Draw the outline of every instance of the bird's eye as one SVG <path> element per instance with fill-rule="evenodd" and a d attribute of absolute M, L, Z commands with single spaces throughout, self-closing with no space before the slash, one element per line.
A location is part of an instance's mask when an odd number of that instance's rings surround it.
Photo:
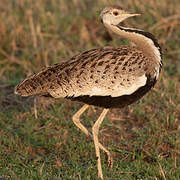
<path fill-rule="evenodd" d="M 113 14 L 114 15 L 116 16 L 120 14 L 116 11 L 114 11 Z"/>

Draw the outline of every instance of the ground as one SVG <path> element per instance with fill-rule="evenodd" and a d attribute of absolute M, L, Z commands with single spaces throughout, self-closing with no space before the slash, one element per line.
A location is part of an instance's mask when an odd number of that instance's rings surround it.
<path fill-rule="evenodd" d="M 147 30 L 154 34 L 162 47 L 163 55 L 163 69 L 158 82 L 151 92 L 138 102 L 123 109 L 111 109 L 101 126 L 99 138 L 101 143 L 110 150 L 114 159 L 114 166 L 110 171 L 107 166 L 107 160 L 105 154 L 101 152 L 103 171 L 105 179 L 164 179 L 180 179 L 180 62 L 180 18 L 179 13 L 180 5 L 178 0 L 171 1 L 167 0 L 152 1 L 130 0 L 114 1 L 102 0 L 92 1 L 68 0 L 57 0 L 43 1 L 27 0 L 15 1 L 5 0 L 0 3 L 0 135 L 0 179 L 93 179 L 97 179 L 97 170 L 94 146 L 90 138 L 86 137 L 72 122 L 72 116 L 83 104 L 61 99 L 54 99 L 47 97 L 36 97 L 38 107 L 34 108 L 34 97 L 23 98 L 13 94 L 14 86 L 30 74 L 39 70 L 45 66 L 67 60 L 72 56 L 84 50 L 107 45 L 117 46 L 123 44 L 129 44 L 128 41 L 108 33 L 99 20 L 99 11 L 107 5 L 118 4 L 128 11 L 140 13 L 143 15 L 123 22 L 124 26 Z M 90 109 L 82 115 L 82 121 L 89 131 L 103 109 L 95 107 Z M 37 110 L 37 117 L 35 117 L 35 109 Z"/>

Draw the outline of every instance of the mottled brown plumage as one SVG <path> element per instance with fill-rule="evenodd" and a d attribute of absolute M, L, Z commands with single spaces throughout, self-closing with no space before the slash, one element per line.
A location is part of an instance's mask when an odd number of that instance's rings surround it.
<path fill-rule="evenodd" d="M 89 50 L 72 57 L 69 61 L 63 62 L 46 68 L 22 81 L 15 89 L 15 93 L 22 96 L 37 95 L 44 95 L 49 94 L 56 99 L 61 97 L 83 102 L 87 104 L 82 107 L 73 117 L 73 122 L 87 135 L 92 137 L 93 136 L 98 164 L 98 176 L 103 179 L 100 157 L 99 148 L 107 153 L 109 163 L 112 164 L 112 159 L 108 150 L 101 145 L 98 140 L 98 133 L 99 127 L 108 111 L 108 108 L 121 108 L 130 104 L 138 100 L 148 92 L 155 84 L 158 78 L 162 66 L 161 57 L 161 50 L 159 44 L 152 34 L 137 29 L 121 27 L 119 23 L 129 17 L 136 16 L 140 14 L 131 14 L 123 10 L 120 6 L 106 7 L 101 13 L 101 19 L 105 27 L 111 31 L 128 39 L 134 42 L 137 46 L 106 47 Z M 92 128 L 92 135 L 88 131 L 81 123 L 79 119 L 81 114 L 88 108 L 88 105 L 93 105 L 105 108 L 100 116 Z"/>
<path fill-rule="evenodd" d="M 151 79 L 151 73 L 153 73 L 153 67 L 149 59 L 139 50 L 136 47 L 122 46 L 120 47 L 107 47 L 86 51 L 80 54 L 73 57 L 68 61 L 45 68 L 42 71 L 27 78 L 21 83 L 17 86 L 15 91 L 23 96 L 26 96 L 40 94 L 49 94 L 56 98 L 65 97 L 75 100 L 84 101 L 82 96 L 89 96 L 88 91 L 90 92 L 92 88 L 96 87 L 97 89 L 106 90 L 110 92 L 104 96 L 112 96 L 113 92 L 115 97 L 119 97 L 115 95 L 118 93 L 119 89 L 126 88 L 134 84 L 137 78 L 146 74 L 152 86 L 154 82 L 154 78 Z M 116 102 L 116 106 L 112 105 L 112 107 L 122 107 L 121 101 L 119 101 L 119 106 Z M 99 104 L 99 106 L 104 107 L 108 107 L 105 105 Z M 94 96 L 103 96 L 100 94 L 94 94 Z M 113 102 L 107 105 L 109 108 Z M 97 104 L 92 105 L 98 105 L 98 101 Z"/>

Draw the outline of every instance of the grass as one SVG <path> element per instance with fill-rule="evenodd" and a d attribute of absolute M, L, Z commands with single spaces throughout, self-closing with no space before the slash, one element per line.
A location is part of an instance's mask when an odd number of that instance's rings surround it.
<path fill-rule="evenodd" d="M 111 109 L 101 127 L 99 140 L 112 152 L 114 159 L 114 165 L 112 171 L 108 169 L 105 155 L 101 152 L 103 169 L 105 179 L 142 179 L 175 180 L 180 179 L 180 108 L 180 32 L 179 13 L 180 5 L 178 0 L 143 1 L 139 0 L 135 1 L 130 0 L 114 1 L 100 0 L 96 1 L 64 0 L 39 1 L 31 0 L 23 0 L 14 2 L 9 0 L 5 0 L 0 3 L 0 101 L 0 179 L 85 179 L 89 180 L 97 179 L 97 173 L 95 151 L 92 141 L 76 128 L 71 119 L 73 114 L 77 111 L 81 104 L 60 99 L 56 100 L 43 97 L 37 97 L 38 119 L 34 115 L 34 97 L 23 98 L 13 95 L 13 87 L 27 76 L 43 67 L 66 60 L 81 51 L 110 44 L 114 45 L 127 44 L 128 42 L 113 35 L 109 35 L 99 21 L 99 10 L 106 5 L 117 4 L 130 11 L 141 13 L 141 17 L 129 19 L 123 26 L 134 27 L 149 31 L 156 35 L 163 50 L 163 71 L 160 79 L 153 90 L 137 103 L 122 109 Z M 82 116 L 83 123 L 90 130 L 101 109 L 95 108 L 95 112 L 91 109 Z"/>

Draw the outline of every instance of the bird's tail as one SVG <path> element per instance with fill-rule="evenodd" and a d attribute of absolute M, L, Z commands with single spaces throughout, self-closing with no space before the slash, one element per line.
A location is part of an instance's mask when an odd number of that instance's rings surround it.
<path fill-rule="evenodd" d="M 56 68 L 53 73 L 52 71 L 54 67 L 53 66 L 51 67 L 45 68 L 41 71 L 35 74 L 30 76 L 25 79 L 19 84 L 15 87 L 14 93 L 23 96 L 39 95 L 43 95 L 48 94 L 48 90 L 51 85 L 52 85 L 53 81 L 54 78 L 55 80 L 56 74 Z"/>
<path fill-rule="evenodd" d="M 23 80 L 22 82 L 15 87 L 14 92 L 16 94 L 23 96 L 29 96 L 39 94 L 47 94 L 47 93 L 44 87 L 45 83 L 42 78 L 39 74 L 36 74 L 32 75 Z"/>

